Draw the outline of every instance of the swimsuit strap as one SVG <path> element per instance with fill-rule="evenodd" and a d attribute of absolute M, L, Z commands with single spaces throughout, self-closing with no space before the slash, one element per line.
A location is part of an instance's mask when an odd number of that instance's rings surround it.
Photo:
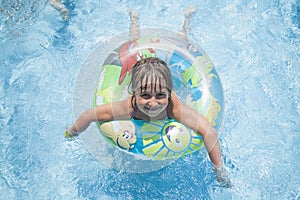
<path fill-rule="evenodd" d="M 134 104 L 133 111 L 131 117 L 133 119 L 137 119 L 136 116 L 137 112 L 137 108 Z"/>

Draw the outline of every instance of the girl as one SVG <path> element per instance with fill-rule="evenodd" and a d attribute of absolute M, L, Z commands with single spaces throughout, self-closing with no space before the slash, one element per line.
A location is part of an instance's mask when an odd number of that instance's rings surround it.
<path fill-rule="evenodd" d="M 151 120 L 163 120 L 167 118 L 175 119 L 185 125 L 202 135 L 203 139 L 211 160 L 214 166 L 214 171 L 217 177 L 217 180 L 224 183 L 229 186 L 230 182 L 222 166 L 222 160 L 220 146 L 218 139 L 218 135 L 216 131 L 208 121 L 203 116 L 181 101 L 179 99 L 173 90 L 172 77 L 169 68 L 165 62 L 157 58 L 148 58 L 138 61 L 132 68 L 132 76 L 129 88 L 131 94 L 125 99 L 120 101 L 102 105 L 85 111 L 81 114 L 72 127 L 66 131 L 66 136 L 70 138 L 77 135 L 88 127 L 91 122 L 100 121 L 106 121 L 130 119 L 131 118 L 150 121 Z"/>

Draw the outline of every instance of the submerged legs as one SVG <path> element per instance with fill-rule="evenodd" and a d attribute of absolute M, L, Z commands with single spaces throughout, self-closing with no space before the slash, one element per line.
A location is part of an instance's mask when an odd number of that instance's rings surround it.
<path fill-rule="evenodd" d="M 138 12 L 133 10 L 129 10 L 129 12 L 131 19 L 130 32 L 130 36 L 131 40 L 137 40 L 135 39 L 139 38 L 140 34 L 139 30 L 138 17 L 139 13 Z"/>
<path fill-rule="evenodd" d="M 69 12 L 66 8 L 62 3 L 62 0 L 49 0 L 49 4 L 53 6 L 55 9 L 59 11 L 61 15 L 63 20 L 66 21 L 69 19 Z"/>
<path fill-rule="evenodd" d="M 184 24 L 181 31 L 179 33 L 179 37 L 181 37 L 181 38 L 186 40 L 187 38 L 187 31 L 190 30 L 190 20 L 191 16 L 195 11 L 196 13 L 196 8 L 194 7 L 189 7 L 184 10 L 184 14 L 185 18 L 184 20 Z"/>

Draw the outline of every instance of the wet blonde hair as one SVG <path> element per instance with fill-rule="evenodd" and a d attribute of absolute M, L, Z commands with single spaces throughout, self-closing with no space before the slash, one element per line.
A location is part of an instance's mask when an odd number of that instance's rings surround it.
<path fill-rule="evenodd" d="M 151 83 L 150 87 L 151 91 L 157 92 L 157 89 L 161 90 L 163 85 L 167 90 L 170 95 L 171 90 L 172 92 L 173 85 L 171 73 L 168 66 L 167 65 L 164 61 L 158 58 L 150 57 L 152 58 L 146 58 L 139 61 L 133 66 L 132 71 L 132 75 L 131 82 L 129 86 L 130 92 L 134 95 L 137 91 L 141 92 L 141 93 L 146 91 L 149 86 L 148 83 Z"/>

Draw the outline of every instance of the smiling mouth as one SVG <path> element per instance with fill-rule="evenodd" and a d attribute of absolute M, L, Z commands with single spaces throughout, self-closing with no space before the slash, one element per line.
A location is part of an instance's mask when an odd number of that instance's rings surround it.
<path fill-rule="evenodd" d="M 160 111 L 161 110 L 161 106 L 158 106 L 154 107 L 145 107 L 145 110 L 147 110 L 147 112 L 152 113 L 156 113 Z"/>

